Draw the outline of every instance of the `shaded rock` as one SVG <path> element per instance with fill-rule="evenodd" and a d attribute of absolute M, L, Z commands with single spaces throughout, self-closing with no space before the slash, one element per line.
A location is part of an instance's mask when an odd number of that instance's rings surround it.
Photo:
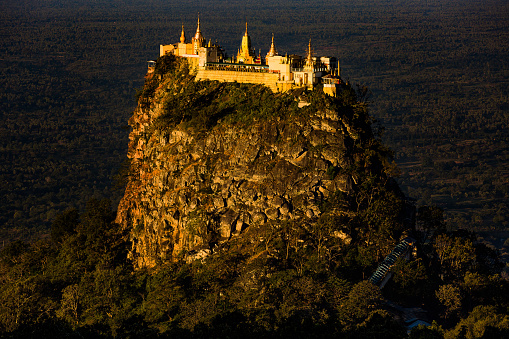
<path fill-rule="evenodd" d="M 320 214 L 319 205 L 337 190 L 350 191 L 355 185 L 348 171 L 354 163 L 355 145 L 363 126 L 357 126 L 354 120 L 338 110 L 310 105 L 300 110 L 295 107 L 297 114 L 263 117 L 246 124 L 213 122 L 205 128 L 197 128 L 189 121 L 176 122 L 162 127 L 160 117 L 169 112 L 164 108 L 171 104 L 167 90 L 184 91 L 183 85 L 173 83 L 172 77 L 162 77 L 153 97 L 159 105 L 138 105 L 129 122 L 133 129 L 130 134 L 128 156 L 131 162 L 131 175 L 119 207 L 116 221 L 130 231 L 132 243 L 130 253 L 137 267 L 151 267 L 157 262 L 167 262 L 175 259 L 179 253 L 192 252 L 188 258 L 202 258 L 211 252 L 206 247 L 214 236 L 225 242 L 234 234 L 243 237 L 247 228 L 270 221 L 308 219 L 304 222 L 313 222 Z M 359 119 L 359 123 L 365 123 L 366 119 Z"/>

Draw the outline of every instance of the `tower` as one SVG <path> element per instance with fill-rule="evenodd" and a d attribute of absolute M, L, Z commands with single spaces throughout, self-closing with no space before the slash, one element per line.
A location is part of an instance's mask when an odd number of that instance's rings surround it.
<path fill-rule="evenodd" d="M 238 62 L 241 62 L 246 64 L 250 64 L 254 63 L 255 54 L 252 48 L 250 36 L 248 35 L 247 22 L 246 23 L 246 28 L 245 33 L 242 39 L 241 48 L 237 54 L 237 58 Z"/>
<path fill-rule="evenodd" d="M 198 20 L 196 33 L 192 39 L 193 49 L 194 54 L 198 54 L 198 49 L 205 46 L 205 39 L 202 34 L 200 30 L 200 20 L 198 15 Z"/>
<path fill-rule="evenodd" d="M 249 55 L 251 52 L 252 47 L 251 46 L 251 40 L 249 35 L 248 34 L 247 21 L 246 23 L 246 28 L 245 33 L 242 39 L 241 48 L 241 53 Z"/>
<path fill-rule="evenodd" d="M 314 63 L 312 54 L 311 39 L 309 41 L 307 55 L 304 67 L 305 72 L 306 71 L 314 71 Z"/>
<path fill-rule="evenodd" d="M 186 42 L 186 40 L 184 30 L 184 26 L 182 23 L 182 28 L 180 40 L 180 43 L 185 44 Z"/>
<path fill-rule="evenodd" d="M 272 34 L 272 40 L 270 49 L 266 56 L 269 57 L 270 57 L 278 55 L 276 49 L 275 50 L 274 39 L 274 34 Z"/>

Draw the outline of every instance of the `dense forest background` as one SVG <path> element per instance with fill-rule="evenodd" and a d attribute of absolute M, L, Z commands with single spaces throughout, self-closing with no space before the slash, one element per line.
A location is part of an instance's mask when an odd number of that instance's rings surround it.
<path fill-rule="evenodd" d="M 449 229 L 463 228 L 480 231 L 504 231 L 508 229 L 509 165 L 508 129 L 509 119 L 509 4 L 504 0 L 352 1 L 200 1 L 99 1 L 21 0 L 14 2 L 2 2 L 0 10 L 0 198 L 0 239 L 7 243 L 15 239 L 32 239 L 45 236 L 54 217 L 69 207 L 81 209 L 90 198 L 111 198 L 114 206 L 122 193 L 122 181 L 115 187 L 115 178 L 124 161 L 127 148 L 127 121 L 135 105 L 135 93 L 142 85 L 147 61 L 157 58 L 159 45 L 176 42 L 183 22 L 188 38 L 194 34 L 198 12 L 204 37 L 220 43 L 230 55 L 239 47 L 246 20 L 255 49 L 265 55 L 273 32 L 278 52 L 303 54 L 310 37 L 316 54 L 338 56 L 344 78 L 371 89 L 371 113 L 385 129 L 384 140 L 395 152 L 395 158 L 401 169 L 400 186 L 418 205 L 435 204 L 444 209 Z M 508 236 L 498 232 L 496 239 L 500 246 Z"/>

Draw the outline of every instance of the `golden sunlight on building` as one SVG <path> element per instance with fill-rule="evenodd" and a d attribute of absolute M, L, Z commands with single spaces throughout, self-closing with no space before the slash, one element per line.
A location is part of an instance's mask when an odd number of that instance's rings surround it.
<path fill-rule="evenodd" d="M 336 57 L 314 57 L 310 39 L 308 45 L 307 54 L 304 58 L 298 55 L 287 55 L 283 56 L 278 54 L 274 42 L 274 34 L 268 52 L 264 58 L 260 53 L 257 57 L 251 43 L 247 23 L 240 47 L 235 57 L 226 60 L 224 50 L 216 43 L 207 42 L 200 30 L 200 22 L 199 17 L 196 32 L 189 43 L 187 42 L 183 25 L 179 43 L 167 45 L 160 45 L 160 56 L 171 53 L 177 56 L 186 58 L 191 66 L 196 70 L 196 79 L 246 83 L 257 83 L 266 85 L 274 91 L 286 91 L 298 88 L 305 88 L 312 89 L 319 84 L 323 85 L 324 92 L 335 97 L 338 90 L 343 83 L 341 79 L 338 63 Z"/>

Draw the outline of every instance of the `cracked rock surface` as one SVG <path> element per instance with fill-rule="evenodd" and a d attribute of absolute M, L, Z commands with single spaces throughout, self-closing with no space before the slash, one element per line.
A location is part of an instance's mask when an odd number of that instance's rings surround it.
<path fill-rule="evenodd" d="M 137 267 L 150 267 L 194 253 L 196 257 L 207 255 L 218 244 L 237 236 L 242 236 L 247 228 L 287 220 L 313 222 L 321 215 L 320 204 L 335 191 L 349 192 L 353 179 L 346 173 L 353 160 L 353 147 L 356 137 L 355 128 L 346 117 L 331 109 L 313 109 L 313 105 L 306 107 L 306 114 L 289 117 L 273 117 L 255 120 L 248 124 L 218 122 L 210 128 L 197 130 L 183 123 L 165 129 L 151 128 L 157 117 L 163 114 L 165 85 L 163 80 L 150 106 L 139 105 L 129 122 L 132 128 L 128 154 L 131 164 L 131 172 L 124 196 L 118 208 L 117 222 L 130 230 L 132 244 L 131 255 Z"/>

